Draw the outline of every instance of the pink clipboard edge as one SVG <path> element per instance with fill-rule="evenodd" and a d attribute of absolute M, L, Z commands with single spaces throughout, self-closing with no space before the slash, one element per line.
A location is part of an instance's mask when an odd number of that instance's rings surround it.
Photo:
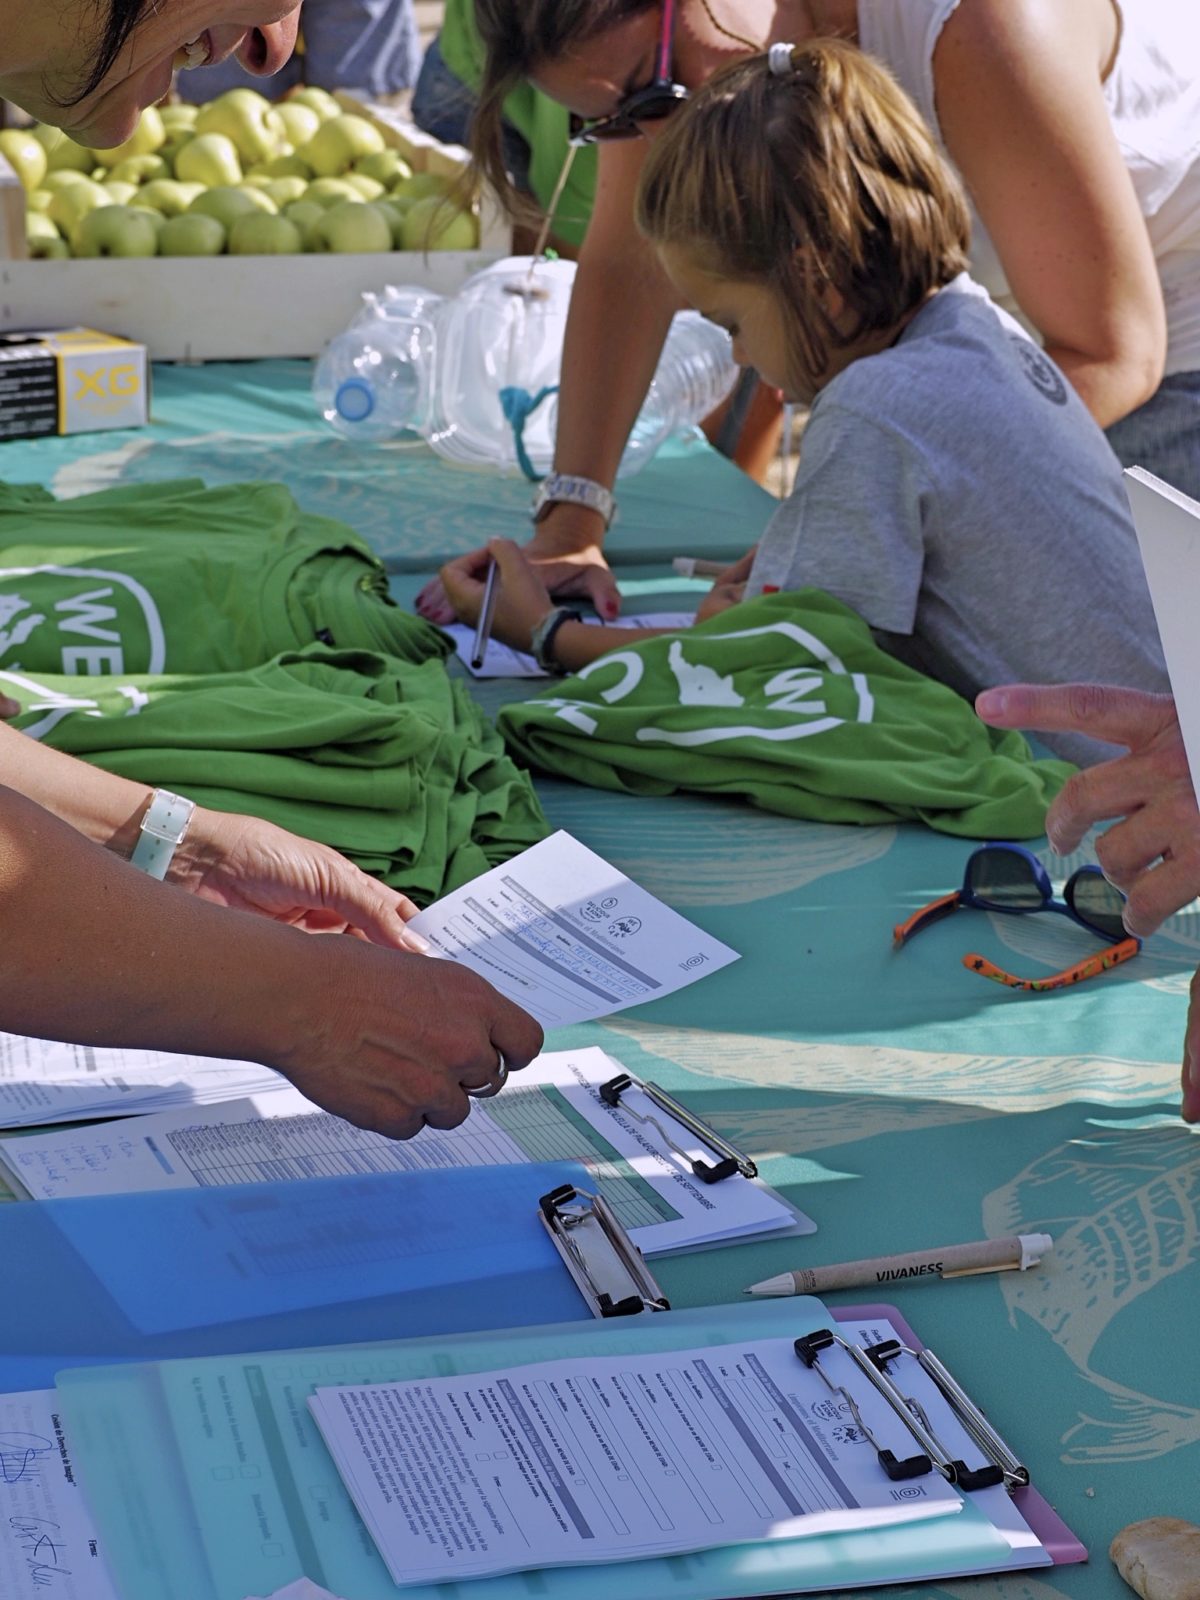
<path fill-rule="evenodd" d="M 1013 1501 L 1056 1565 L 1084 1562 L 1088 1559 L 1088 1551 L 1040 1493 L 1031 1485 L 1013 1492 Z M 905 1342 L 915 1349 L 921 1349 L 925 1346 L 895 1306 L 881 1303 L 869 1303 L 864 1305 L 829 1307 L 838 1322 L 859 1320 L 884 1319 L 891 1323 Z"/>

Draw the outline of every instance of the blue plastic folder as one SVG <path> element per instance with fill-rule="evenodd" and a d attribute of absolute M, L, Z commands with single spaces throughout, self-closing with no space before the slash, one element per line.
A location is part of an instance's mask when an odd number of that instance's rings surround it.
<path fill-rule="evenodd" d="M 5 1292 L 0 1298 L 0 1389 L 43 1387 L 67 1364 L 136 1361 L 368 1340 L 589 1318 L 588 1309 L 538 1220 L 538 1198 L 563 1183 L 584 1184 L 583 1171 L 571 1163 L 410 1172 L 0 1206 L 0 1261 L 4 1262 Z"/>
<path fill-rule="evenodd" d="M 316 1385 L 388 1381 L 584 1354 L 681 1348 L 808 1332 L 829 1322 L 821 1302 L 807 1298 L 745 1307 L 703 1309 L 498 1334 L 64 1372 L 59 1378 L 60 1398 L 75 1458 L 123 1600 L 242 1600 L 306 1576 L 348 1600 L 395 1600 L 397 1590 L 338 1477 L 305 1403 Z M 473 1581 L 471 1600 L 537 1600 L 551 1593 L 573 1600 L 611 1600 L 615 1583 L 641 1599 L 707 1600 L 919 1579 L 935 1573 L 993 1571 L 1020 1565 L 1005 1541 L 969 1501 L 959 1514 L 926 1522 L 714 1550 L 693 1555 L 589 1567 L 561 1568 Z M 462 1584 L 405 1589 L 412 1600 L 465 1600 Z"/>

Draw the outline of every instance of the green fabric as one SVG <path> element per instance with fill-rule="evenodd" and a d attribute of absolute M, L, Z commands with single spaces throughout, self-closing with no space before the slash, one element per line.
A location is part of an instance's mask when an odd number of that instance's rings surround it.
<path fill-rule="evenodd" d="M 178 479 L 167 483 L 117 487 L 59 502 L 42 490 L 0 483 L 0 667 L 35 672 L 92 673 L 237 671 L 318 640 L 336 647 L 374 649 L 413 663 L 444 656 L 450 646 L 438 631 L 395 605 L 387 593 L 386 571 L 367 545 L 341 523 L 301 512 L 290 492 L 279 483 L 247 483 L 206 490 L 198 480 Z"/>
<path fill-rule="evenodd" d="M 511 748 L 543 770 L 602 788 L 648 796 L 690 791 L 743 797 L 765 810 L 815 821 L 867 824 L 917 819 L 942 832 L 978 838 L 1026 838 L 1041 834 L 1046 808 L 1073 769 L 1067 762 L 1034 759 L 1022 735 L 988 730 L 956 693 L 897 661 L 877 647 L 868 628 L 847 606 L 821 591 L 810 589 L 751 600 L 680 635 L 660 636 L 611 653 L 534 700 L 503 709 L 499 725 Z"/>
<path fill-rule="evenodd" d="M 527 778 L 509 759 L 497 734 L 460 684 L 450 680 L 440 659 L 412 665 L 367 651 L 332 651 L 316 645 L 240 672 L 207 675 L 37 676 L 0 674 L 0 684 L 25 707 L 14 725 L 53 745 L 130 779 L 170 787 L 209 807 L 255 814 L 337 848 L 365 870 L 425 903 L 507 859 L 546 835 L 549 829 Z"/>
<path fill-rule="evenodd" d="M 503 114 L 531 148 L 529 183 L 543 211 L 548 208 L 568 150 L 568 111 L 526 82 L 506 96 Z M 473 0 L 447 0 L 438 42 L 446 67 L 474 90 L 481 85 L 484 67 L 484 50 L 474 21 Z M 560 238 L 575 245 L 582 243 L 594 205 L 598 157 L 594 146 L 578 149 L 555 213 L 553 232 Z"/>

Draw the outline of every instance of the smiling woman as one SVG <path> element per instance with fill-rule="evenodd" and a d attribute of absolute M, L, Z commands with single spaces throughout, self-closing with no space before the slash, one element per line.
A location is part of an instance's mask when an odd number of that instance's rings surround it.
<path fill-rule="evenodd" d="M 38 119 L 63 128 L 81 143 L 103 148 L 118 145 L 131 135 L 141 111 L 168 93 L 174 70 L 210 65 L 235 57 L 249 72 L 265 77 L 280 70 L 295 46 L 300 0 L 166 0 L 155 7 L 151 0 L 69 0 L 47 7 L 28 0 L 0 0 L 0 93 Z"/>

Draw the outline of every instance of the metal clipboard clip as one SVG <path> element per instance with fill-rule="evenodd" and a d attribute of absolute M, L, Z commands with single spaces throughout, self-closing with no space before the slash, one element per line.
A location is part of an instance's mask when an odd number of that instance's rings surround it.
<path fill-rule="evenodd" d="M 1030 1474 L 937 1357 L 929 1350 L 918 1351 L 893 1340 L 863 1348 L 826 1328 L 795 1340 L 796 1355 L 820 1376 L 828 1389 L 846 1402 L 857 1425 L 874 1448 L 888 1479 L 897 1480 L 919 1476 L 935 1469 L 948 1481 L 964 1492 L 1003 1485 L 1010 1491 L 1029 1485 Z M 919 1447 L 919 1452 L 902 1460 L 882 1446 L 866 1424 L 852 1395 L 841 1385 L 834 1383 L 820 1365 L 819 1354 L 837 1344 L 900 1420 Z M 902 1391 L 888 1368 L 900 1355 L 914 1359 L 927 1374 L 983 1456 L 986 1464 L 971 1468 L 960 1458 L 952 1457 L 935 1432 L 920 1401 Z"/>
<path fill-rule="evenodd" d="M 541 1197 L 538 1212 L 568 1271 L 596 1317 L 604 1318 L 671 1309 L 669 1302 L 647 1267 L 641 1254 L 604 1198 L 567 1184 Z"/>
<path fill-rule="evenodd" d="M 602 1101 L 615 1109 L 619 1104 L 624 1112 L 638 1122 L 653 1127 L 669 1149 L 681 1158 L 693 1175 L 706 1184 L 713 1184 L 736 1174 L 751 1179 L 757 1176 L 757 1164 L 653 1082 L 634 1079 L 629 1073 L 623 1073 L 599 1086 L 598 1092 Z M 655 1116 L 640 1113 L 621 1101 L 622 1094 L 631 1089 L 641 1090 L 661 1112 L 683 1127 L 718 1158 L 714 1164 L 692 1158 Z"/>

